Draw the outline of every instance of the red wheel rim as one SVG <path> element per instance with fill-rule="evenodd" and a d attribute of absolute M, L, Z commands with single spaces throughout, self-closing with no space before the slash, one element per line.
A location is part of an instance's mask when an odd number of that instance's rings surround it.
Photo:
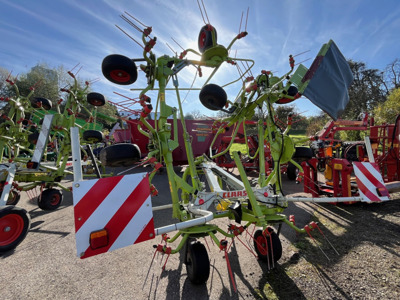
<path fill-rule="evenodd" d="M 22 217 L 20 215 L 16 214 L 8 214 L 0 219 L 0 246 L 6 246 L 12 243 L 18 239 L 23 231 L 24 227 L 24 221 Z"/>
<path fill-rule="evenodd" d="M 53 195 L 51 199 L 50 204 L 53 206 L 58 205 L 60 201 L 60 196 L 58 195 Z"/>
<path fill-rule="evenodd" d="M 199 42 L 200 48 L 203 48 L 205 45 L 206 36 L 206 32 L 204 31 L 203 30 L 200 34 L 199 38 Z"/>
<path fill-rule="evenodd" d="M 90 101 L 90 105 L 91 104 L 95 106 L 101 106 L 99 105 L 103 104 L 102 100 L 98 99 L 93 99 Z"/>
<path fill-rule="evenodd" d="M 128 72 L 127 72 L 123 70 L 118 69 L 110 72 L 110 76 L 114 81 L 121 82 L 127 82 L 129 81 L 131 77 Z"/>
<path fill-rule="evenodd" d="M 267 255 L 268 253 L 267 240 L 265 236 L 261 235 L 259 236 L 258 236 L 256 240 L 257 248 L 262 255 Z"/>

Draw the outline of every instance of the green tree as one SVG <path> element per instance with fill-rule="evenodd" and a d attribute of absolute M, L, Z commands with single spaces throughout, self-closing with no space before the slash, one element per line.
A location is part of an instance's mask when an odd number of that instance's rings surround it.
<path fill-rule="evenodd" d="M 316 135 L 319 131 L 323 130 L 323 129 L 325 125 L 328 122 L 332 120 L 326 113 L 322 112 L 320 114 L 316 116 L 312 116 L 308 118 L 309 125 L 308 126 L 306 130 L 306 135 L 308 136 L 312 136 Z"/>
<path fill-rule="evenodd" d="M 386 90 L 389 92 L 391 90 L 395 89 L 400 88 L 400 59 L 396 58 L 394 61 L 387 65 L 385 69 L 383 73 L 382 71 L 384 77 Z"/>
<path fill-rule="evenodd" d="M 374 116 L 376 124 L 381 124 L 386 123 L 390 124 L 395 122 L 396 117 L 400 114 L 400 88 L 399 88 L 392 90 L 392 91 L 385 102 L 377 106 L 374 110 Z"/>
<path fill-rule="evenodd" d="M 56 69 L 49 68 L 46 64 L 39 64 L 31 68 L 29 72 L 20 76 L 16 81 L 20 94 L 25 96 L 29 94 L 32 88 L 34 91 L 33 97 L 39 97 L 46 98 L 51 101 L 55 104 L 59 99 L 60 95 L 59 91 L 58 78 L 58 74 Z"/>
<path fill-rule="evenodd" d="M 6 79 L 7 79 L 10 73 L 7 69 L 0 67 L 0 97 L 1 97 L 5 98 L 10 96 L 10 91 L 7 85 Z M 0 101 L 0 109 L 4 108 L 6 106 L 6 102 L 2 101 Z"/>
<path fill-rule="evenodd" d="M 309 122 L 307 118 L 300 115 L 299 114 L 297 108 L 293 105 L 279 105 L 275 107 L 275 111 L 278 117 L 279 122 L 278 126 L 279 125 L 286 127 L 288 115 L 292 115 L 292 129 L 295 130 L 306 130 L 308 126 Z"/>
<path fill-rule="evenodd" d="M 387 93 L 384 84 L 382 73 L 375 69 L 367 69 L 364 62 L 357 62 L 350 60 L 348 61 L 354 77 L 354 80 L 349 88 L 349 92 L 350 100 L 344 112 L 340 117 L 343 119 L 355 120 L 362 113 L 372 111 L 377 106 L 385 101 Z"/>

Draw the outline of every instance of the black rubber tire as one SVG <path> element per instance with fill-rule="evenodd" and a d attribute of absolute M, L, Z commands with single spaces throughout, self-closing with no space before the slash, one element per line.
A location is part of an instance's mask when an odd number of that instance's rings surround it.
<path fill-rule="evenodd" d="M 42 98 L 38 97 L 33 99 L 32 104 L 33 107 L 38 108 L 42 107 L 44 109 L 48 111 L 49 110 L 52 108 L 52 102 L 49 100 L 45 98 Z"/>
<path fill-rule="evenodd" d="M 204 53 L 207 49 L 212 47 L 214 45 L 212 44 L 217 44 L 217 33 L 215 28 L 213 26 L 211 30 L 207 30 L 208 27 L 212 25 L 206 25 L 201 28 L 198 39 L 198 46 L 200 53 Z M 212 32 L 216 33 L 215 34 L 215 43 L 213 43 L 212 36 Z"/>
<path fill-rule="evenodd" d="M 97 107 L 104 106 L 106 102 L 105 98 L 102 94 L 94 92 L 92 92 L 87 94 L 87 102 L 92 105 Z"/>
<path fill-rule="evenodd" d="M 346 145 L 342 151 L 342 158 L 343 158 L 349 161 L 350 163 L 354 161 L 360 161 L 358 160 L 357 149 L 357 145 L 359 145 L 361 144 L 359 143 L 357 144 L 352 144 Z M 362 145 L 365 147 L 363 142 L 361 145 Z"/>
<path fill-rule="evenodd" d="M 211 110 L 221 110 L 226 105 L 227 101 L 227 95 L 223 88 L 215 84 L 206 84 L 201 90 L 199 96 L 199 98 L 202 104 L 207 108 Z"/>
<path fill-rule="evenodd" d="M 117 54 L 113 54 L 104 58 L 102 65 L 102 72 L 106 79 L 116 84 L 123 85 L 128 85 L 134 83 L 137 79 L 138 75 L 137 68 L 135 62 L 131 59 L 125 56 Z"/>
<path fill-rule="evenodd" d="M 84 140 L 91 143 L 98 143 L 104 140 L 104 135 L 101 131 L 95 130 L 87 130 L 85 131 L 84 131 L 82 136 L 83 140 Z"/>
<path fill-rule="evenodd" d="M 116 144 L 103 148 L 100 152 L 100 159 L 101 163 L 105 166 L 112 167 L 124 167 L 131 166 L 135 163 L 140 160 L 141 156 L 140 150 L 138 146 L 134 144 L 128 144 L 122 143 L 120 144 Z"/>
<path fill-rule="evenodd" d="M 293 159 L 299 162 L 305 161 L 311 159 L 313 156 L 313 152 L 311 148 L 307 147 L 295 147 L 295 152 L 293 155 Z"/>
<path fill-rule="evenodd" d="M 63 195 L 61 191 L 56 189 L 50 188 L 51 189 L 47 189 L 42 192 L 41 196 L 38 197 L 38 206 L 43 210 L 50 210 L 48 211 L 56 210 L 61 204 L 63 199 Z"/>
<path fill-rule="evenodd" d="M 27 211 L 21 208 L 9 205 L 11 206 L 4 206 L 0 207 L 0 253 L 1 253 L 15 249 L 24 239 L 29 231 L 31 222 L 30 217 Z"/>
<path fill-rule="evenodd" d="M 28 142 L 34 145 L 36 145 L 40 133 L 37 131 L 34 132 L 28 135 Z"/>
<path fill-rule="evenodd" d="M 286 174 L 288 179 L 291 180 L 295 180 L 297 178 L 298 170 L 296 166 L 290 162 L 289 161 L 287 168 Z"/>
<path fill-rule="evenodd" d="M 270 234 L 270 235 L 265 236 L 262 230 L 257 230 L 254 235 L 254 246 L 259 259 L 265 262 L 269 262 L 270 267 L 275 263 L 281 258 L 282 254 L 282 245 L 280 240 L 278 236 L 271 227 L 266 228 Z M 271 249 L 271 238 L 272 240 L 272 252 Z"/>
<path fill-rule="evenodd" d="M 9 194 L 8 201 L 7 199 L 6 205 L 12 205 L 16 206 L 19 201 L 21 197 L 20 193 L 14 190 L 12 190 Z"/>
<path fill-rule="evenodd" d="M 210 272 L 210 263 L 207 251 L 204 245 L 198 241 L 189 240 L 186 249 L 186 259 L 185 263 L 186 265 L 187 275 L 189 279 L 192 283 L 197 285 L 205 283 L 208 280 Z"/>

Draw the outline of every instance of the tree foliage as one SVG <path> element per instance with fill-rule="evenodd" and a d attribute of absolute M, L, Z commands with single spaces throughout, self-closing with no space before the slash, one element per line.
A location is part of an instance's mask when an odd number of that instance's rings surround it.
<path fill-rule="evenodd" d="M 394 89 L 396 89 L 400 88 L 400 59 L 396 58 L 394 61 L 389 64 L 388 64 L 383 73 L 384 73 L 385 87 L 388 92 Z"/>
<path fill-rule="evenodd" d="M 381 124 L 385 123 L 390 124 L 395 122 L 396 118 L 400 113 L 400 86 L 399 88 L 392 90 L 392 91 L 385 102 L 377 106 L 374 110 L 374 116 L 376 124 Z"/>
<path fill-rule="evenodd" d="M 48 67 L 44 64 L 38 64 L 32 68 L 29 72 L 20 76 L 16 81 L 20 94 L 24 96 L 28 95 L 33 88 L 34 90 L 33 97 L 39 97 L 46 98 L 51 101 L 55 104 L 59 99 L 60 95 L 59 93 L 58 78 L 58 74 L 56 69 L 52 69 Z"/>
<path fill-rule="evenodd" d="M 306 131 L 306 135 L 308 136 L 312 136 L 316 135 L 319 131 L 323 130 L 324 127 L 331 119 L 326 113 L 322 112 L 320 114 L 316 116 L 312 116 L 308 118 L 309 125 L 308 126 Z"/>
<path fill-rule="evenodd" d="M 280 124 L 285 124 L 284 128 L 285 127 L 286 127 L 288 115 L 292 115 L 292 129 L 295 130 L 306 130 L 306 127 L 307 129 L 309 123 L 306 117 L 301 116 L 294 105 L 280 105 L 276 106 L 275 111 L 278 117 Z"/>
<path fill-rule="evenodd" d="M 384 82 L 380 71 L 376 69 L 367 69 L 364 62 L 357 62 L 350 60 L 348 61 L 354 77 L 354 80 L 349 88 L 349 94 L 350 100 L 341 118 L 344 119 L 355 120 L 362 113 L 372 111 L 376 106 L 385 101 L 387 93 L 384 86 Z"/>

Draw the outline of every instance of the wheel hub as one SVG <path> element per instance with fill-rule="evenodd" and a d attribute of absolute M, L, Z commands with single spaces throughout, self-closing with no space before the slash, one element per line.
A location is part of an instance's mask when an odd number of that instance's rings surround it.
<path fill-rule="evenodd" d="M 130 79 L 130 74 L 123 70 L 114 70 L 110 72 L 110 75 L 113 80 L 120 82 L 128 82 Z"/>

